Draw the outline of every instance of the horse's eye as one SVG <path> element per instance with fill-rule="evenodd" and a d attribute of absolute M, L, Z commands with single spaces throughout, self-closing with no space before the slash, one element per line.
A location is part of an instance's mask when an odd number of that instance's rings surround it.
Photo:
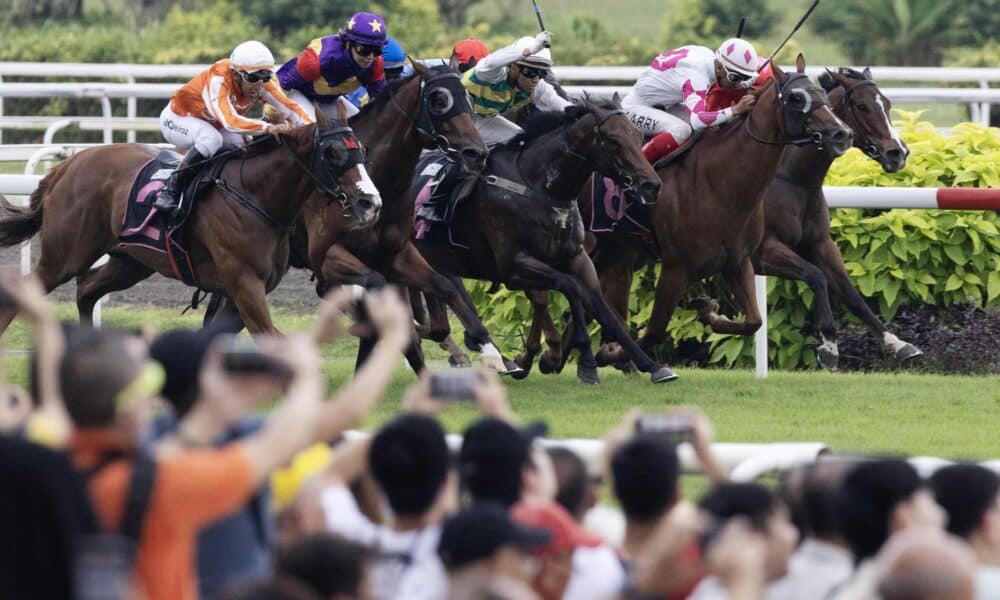
<path fill-rule="evenodd" d="M 866 113 L 870 111 L 867 105 L 863 104 L 857 104 L 857 109 L 862 112 Z"/>

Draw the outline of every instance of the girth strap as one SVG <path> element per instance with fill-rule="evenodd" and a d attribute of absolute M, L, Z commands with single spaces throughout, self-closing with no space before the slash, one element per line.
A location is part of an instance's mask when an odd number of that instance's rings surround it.
<path fill-rule="evenodd" d="M 489 175 L 483 178 L 486 184 L 523 196 L 527 195 L 528 190 L 527 186 L 509 179 L 504 178 L 496 175 Z"/>

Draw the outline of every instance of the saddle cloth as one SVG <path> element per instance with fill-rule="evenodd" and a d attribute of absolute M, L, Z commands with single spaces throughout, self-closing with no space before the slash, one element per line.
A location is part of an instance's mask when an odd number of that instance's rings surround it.
<path fill-rule="evenodd" d="M 411 188 L 415 198 L 413 229 L 414 239 L 435 243 L 446 243 L 459 248 L 468 248 L 460 232 L 453 231 L 452 222 L 458 202 L 463 194 L 459 188 L 470 182 L 461 177 L 460 169 L 456 162 L 440 151 L 431 151 L 422 155 L 418 162 Z"/>
<path fill-rule="evenodd" d="M 138 246 L 166 254 L 177 279 L 188 285 L 198 287 L 199 285 L 187 247 L 187 237 L 185 225 L 195 203 L 191 201 L 210 181 L 212 175 L 205 170 L 195 177 L 183 192 L 182 213 L 175 220 L 153 206 L 159 192 L 175 167 L 180 163 L 181 157 L 175 153 L 164 150 L 140 169 L 130 189 L 121 230 L 118 236 L 118 248 Z M 217 161 L 210 170 L 216 174 L 225 161 Z"/>
<path fill-rule="evenodd" d="M 594 172 L 591 178 L 592 188 L 592 208 L 590 217 L 589 230 L 595 233 L 609 233 L 619 229 L 641 238 L 647 250 L 658 256 L 659 249 L 651 223 L 651 207 L 629 199 L 613 180 Z"/>

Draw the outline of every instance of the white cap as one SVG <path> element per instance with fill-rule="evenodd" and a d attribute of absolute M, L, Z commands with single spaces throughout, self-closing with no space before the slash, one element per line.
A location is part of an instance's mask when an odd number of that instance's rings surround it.
<path fill-rule="evenodd" d="M 233 68 L 244 71 L 249 72 L 260 70 L 273 70 L 275 63 L 273 56 L 269 49 L 262 43 L 258 41 L 248 41 L 240 44 L 234 49 L 230 57 L 230 63 Z"/>
<path fill-rule="evenodd" d="M 533 54 L 519 58 L 516 62 L 528 64 L 533 64 L 547 68 L 551 68 L 553 64 L 551 56 L 551 52 L 549 48 L 543 48 L 535 52 L 539 43 L 535 37 L 531 36 L 527 36 L 518 39 L 514 45 L 522 54 L 525 49 L 531 50 Z"/>
<path fill-rule="evenodd" d="M 752 77 L 757 76 L 758 57 L 755 49 L 748 41 L 738 38 L 731 38 L 722 43 L 716 52 L 715 57 L 727 70 L 737 72 Z"/>

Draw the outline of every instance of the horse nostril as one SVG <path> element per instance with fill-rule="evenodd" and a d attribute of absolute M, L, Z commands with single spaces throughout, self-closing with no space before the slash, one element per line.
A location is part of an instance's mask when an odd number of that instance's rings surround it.
<path fill-rule="evenodd" d="M 467 164 L 480 166 L 485 164 L 486 154 L 480 149 L 473 147 L 466 147 L 461 150 L 461 155 L 463 159 Z"/>
<path fill-rule="evenodd" d="M 832 139 L 834 143 L 839 144 L 848 145 L 853 142 L 853 133 L 851 130 L 842 128 L 833 135 Z"/>

